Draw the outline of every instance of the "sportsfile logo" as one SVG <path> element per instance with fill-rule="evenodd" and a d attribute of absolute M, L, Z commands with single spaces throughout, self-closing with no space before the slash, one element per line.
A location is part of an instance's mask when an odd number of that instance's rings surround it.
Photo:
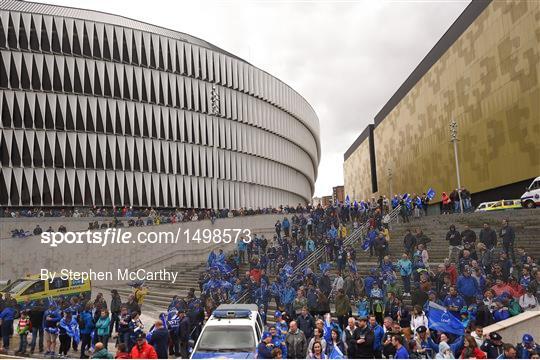
<path fill-rule="evenodd" d="M 242 242 L 247 243 L 252 241 L 251 231 L 248 229 L 198 229 L 194 231 L 187 229 L 178 228 L 177 232 L 167 231 L 153 231 L 147 232 L 143 231 L 137 232 L 135 237 L 133 232 L 121 229 L 116 229 L 108 228 L 102 232 L 102 231 L 62 232 L 45 232 L 41 234 L 41 243 L 46 244 L 52 247 L 57 247 L 61 244 L 91 244 L 100 245 L 103 247 L 112 244 L 176 244 L 184 242 L 187 244 L 191 243 L 206 244 L 214 243 L 217 244 L 225 244 Z"/>

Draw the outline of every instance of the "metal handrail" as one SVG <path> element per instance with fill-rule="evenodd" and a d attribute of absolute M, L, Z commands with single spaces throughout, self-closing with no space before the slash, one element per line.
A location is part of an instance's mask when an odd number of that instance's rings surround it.
<path fill-rule="evenodd" d="M 322 257 L 324 254 L 325 245 L 322 245 L 307 257 L 294 267 L 292 275 L 295 275 L 306 268 L 312 265 Z M 369 227 L 369 220 L 364 223 L 357 229 L 352 232 L 349 236 L 347 236 L 343 242 L 344 245 L 351 245 L 355 242 L 360 239 L 364 239 L 365 235 L 364 234 Z M 398 205 L 397 207 L 391 210 L 388 214 L 390 217 L 389 223 L 396 219 L 401 209 L 401 205 Z M 248 290 L 245 290 L 242 294 L 234 303 L 241 303 L 248 295 Z"/>

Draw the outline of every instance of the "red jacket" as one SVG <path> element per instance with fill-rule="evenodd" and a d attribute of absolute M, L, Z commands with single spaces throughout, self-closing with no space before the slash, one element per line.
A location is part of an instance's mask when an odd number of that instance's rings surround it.
<path fill-rule="evenodd" d="M 139 350 L 137 345 L 134 346 L 131 351 L 131 358 L 134 359 L 158 359 L 157 354 L 153 346 L 152 346 L 146 342 L 145 341 L 141 348 L 141 350 Z"/>
<path fill-rule="evenodd" d="M 458 274 L 457 270 L 455 266 L 449 265 L 451 266 L 446 267 L 445 272 L 449 274 L 452 285 L 456 285 Z"/>
<path fill-rule="evenodd" d="M 115 356 L 115 359 L 130 359 L 131 357 L 130 358 L 130 353 L 126 352 L 117 352 Z"/>
<path fill-rule="evenodd" d="M 261 271 L 260 269 L 254 268 L 250 271 L 250 276 L 252 276 L 257 283 L 260 283 L 261 275 L 262 277 Z"/>
<path fill-rule="evenodd" d="M 487 355 L 477 347 L 477 348 L 474 349 L 474 356 L 468 358 L 483 359 L 487 359 Z M 461 354 L 460 358 L 463 359 L 464 359 L 465 351 L 465 349 L 464 349 Z"/>

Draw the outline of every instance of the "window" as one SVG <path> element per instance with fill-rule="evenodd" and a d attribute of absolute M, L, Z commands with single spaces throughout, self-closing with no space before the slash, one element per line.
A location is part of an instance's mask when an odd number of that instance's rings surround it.
<path fill-rule="evenodd" d="M 61 289 L 69 287 L 69 281 L 66 279 L 64 280 L 60 278 L 55 278 L 52 283 L 49 284 L 49 290 L 54 290 Z"/>
<path fill-rule="evenodd" d="M 41 280 L 39 280 L 33 284 L 28 288 L 24 291 L 22 295 L 29 295 L 45 291 L 45 281 Z"/>
<path fill-rule="evenodd" d="M 198 351 L 214 351 L 218 350 L 222 352 L 225 351 L 252 351 L 256 346 L 256 340 L 254 339 L 253 328 L 249 326 L 215 326 L 213 327 L 207 327 L 201 336 L 197 350 Z"/>

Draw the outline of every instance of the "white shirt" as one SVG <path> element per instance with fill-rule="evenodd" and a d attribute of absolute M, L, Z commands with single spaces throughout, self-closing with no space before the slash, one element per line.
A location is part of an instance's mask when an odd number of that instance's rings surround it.
<path fill-rule="evenodd" d="M 412 315 L 411 320 L 411 329 L 414 333 L 418 327 L 424 325 L 427 329 L 428 325 L 428 321 L 427 317 L 423 314 L 422 315 L 416 316 L 417 315 Z"/>

